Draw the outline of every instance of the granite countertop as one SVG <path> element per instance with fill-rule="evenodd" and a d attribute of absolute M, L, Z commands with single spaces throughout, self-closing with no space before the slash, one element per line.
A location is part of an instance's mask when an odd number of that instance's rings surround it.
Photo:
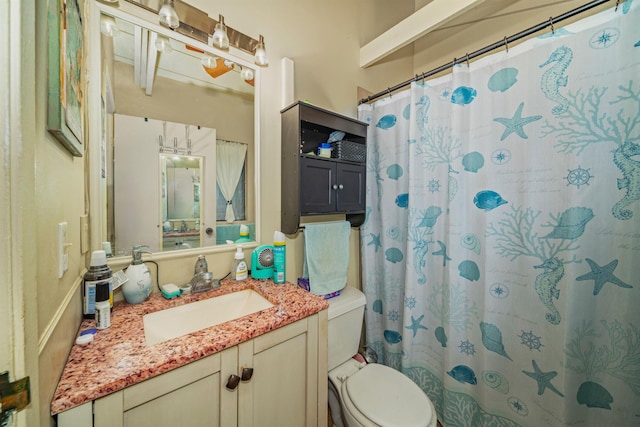
<path fill-rule="evenodd" d="M 51 415 L 59 413 L 205 357 L 321 311 L 329 306 L 327 301 L 291 283 L 277 285 L 270 281 L 249 279 L 236 283 L 225 279 L 219 288 L 196 294 L 182 296 L 169 300 L 163 298 L 159 292 L 154 292 L 146 302 L 134 305 L 121 301 L 114 304 L 111 316 L 111 327 L 97 331 L 94 341 L 84 346 L 73 344 L 51 404 Z M 275 306 L 244 317 L 150 346 L 146 346 L 143 322 L 143 316 L 148 313 L 245 289 L 255 289 Z M 95 327 L 95 320 L 83 320 L 79 332 Z"/>

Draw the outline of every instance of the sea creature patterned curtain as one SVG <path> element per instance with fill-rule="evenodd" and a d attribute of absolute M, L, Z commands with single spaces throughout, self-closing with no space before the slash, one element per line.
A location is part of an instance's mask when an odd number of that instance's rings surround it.
<path fill-rule="evenodd" d="M 410 89 L 359 109 L 360 118 L 368 123 L 367 219 L 361 230 L 363 286 L 366 297 L 366 343 L 377 352 L 380 361 L 405 373 L 429 395 L 444 426 L 640 426 L 640 24 L 640 6 L 630 1 L 468 64 L 455 66 L 451 75 L 412 84 Z"/>

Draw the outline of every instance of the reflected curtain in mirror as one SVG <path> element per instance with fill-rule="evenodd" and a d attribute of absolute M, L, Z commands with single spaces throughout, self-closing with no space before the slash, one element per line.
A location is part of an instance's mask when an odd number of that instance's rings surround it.
<path fill-rule="evenodd" d="M 231 223 L 235 221 L 235 217 L 233 209 L 232 199 L 239 181 L 245 163 L 247 148 L 247 144 L 237 142 L 221 140 L 219 138 L 216 145 L 217 165 L 216 173 L 217 183 L 227 203 L 225 218 L 227 222 Z"/>

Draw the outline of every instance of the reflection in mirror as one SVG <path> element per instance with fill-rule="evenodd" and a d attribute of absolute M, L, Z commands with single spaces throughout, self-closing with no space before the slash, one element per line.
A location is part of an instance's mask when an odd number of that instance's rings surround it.
<path fill-rule="evenodd" d="M 161 203 L 163 223 L 162 230 L 162 250 L 172 250 L 184 248 L 196 248 L 201 246 L 201 210 L 200 197 L 202 177 L 201 170 L 202 157 L 161 154 Z"/>
<path fill-rule="evenodd" d="M 216 129 L 119 114 L 114 114 L 114 135 L 113 170 L 114 192 L 113 203 L 115 230 L 112 246 L 124 250 L 142 242 L 152 251 L 187 249 L 215 244 L 215 233 L 201 234 L 201 230 L 209 228 L 211 224 L 216 224 L 216 201 L 215 196 L 217 160 L 216 151 Z M 167 220 L 171 223 L 170 235 L 163 234 Z M 197 212 L 194 206 L 194 190 L 197 186 L 198 193 Z"/>
<path fill-rule="evenodd" d="M 131 18 L 131 22 L 114 12 L 118 29 L 113 36 L 102 35 L 101 40 L 103 162 L 101 166 L 102 187 L 105 193 L 103 209 L 106 224 L 102 236 L 102 241 L 110 241 L 114 256 L 128 255 L 133 245 L 148 245 L 151 251 L 173 250 L 225 244 L 238 238 L 241 224 L 251 229 L 251 239 L 256 237 L 255 144 L 255 71 L 247 61 L 214 51 L 194 40 L 192 45 L 184 42 L 189 39 L 177 34 L 171 38 L 170 33 L 151 24 L 142 26 L 139 18 Z M 199 218 L 170 211 L 169 163 L 166 159 L 172 154 L 189 157 L 185 151 L 189 139 L 192 155 L 200 157 Z M 217 160 L 216 145 L 222 140 L 242 143 L 246 149 L 236 188 L 232 195 L 233 215 L 229 215 L 228 208 L 230 189 L 216 181 Z M 190 200 L 193 209 L 194 187 L 178 190 L 175 195 Z M 176 229 L 193 235 L 171 235 Z M 198 143 L 205 152 L 197 152 Z"/>

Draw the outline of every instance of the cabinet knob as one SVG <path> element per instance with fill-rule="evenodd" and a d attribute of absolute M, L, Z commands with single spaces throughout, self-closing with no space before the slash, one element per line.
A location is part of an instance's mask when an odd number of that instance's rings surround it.
<path fill-rule="evenodd" d="M 243 368 L 242 371 L 241 376 L 241 380 L 244 381 L 248 381 L 252 378 L 253 372 L 253 368 Z"/>
<path fill-rule="evenodd" d="M 234 390 L 238 385 L 240 381 L 240 377 L 232 374 L 232 375 L 229 376 L 226 386 L 226 388 L 230 390 Z"/>
<path fill-rule="evenodd" d="M 339 184 L 338 187 L 341 191 L 344 187 L 343 184 Z"/>
<path fill-rule="evenodd" d="M 333 190 L 337 190 L 338 189 L 338 185 L 334 184 L 333 183 L 332 188 Z"/>

